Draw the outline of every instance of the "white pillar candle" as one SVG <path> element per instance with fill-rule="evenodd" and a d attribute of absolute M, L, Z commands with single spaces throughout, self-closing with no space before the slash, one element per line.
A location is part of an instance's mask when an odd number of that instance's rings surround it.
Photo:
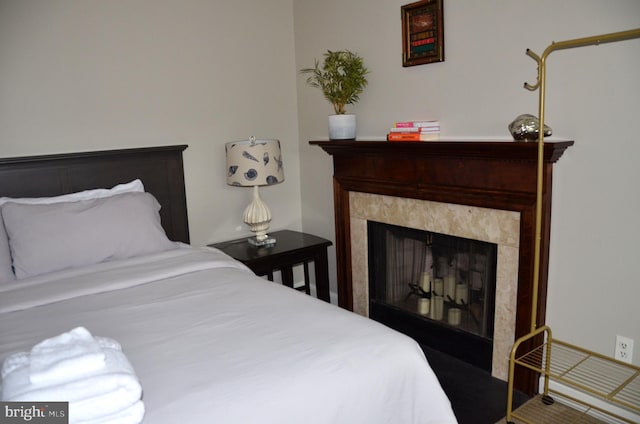
<path fill-rule="evenodd" d="M 455 275 L 449 275 L 444 278 L 444 300 L 448 301 L 452 301 L 452 302 L 456 300 L 456 284 Z"/>
<path fill-rule="evenodd" d="M 468 303 L 468 288 L 467 284 L 461 283 L 460 283 L 456 285 L 456 290 L 455 299 L 457 304 L 461 304 L 467 305 Z"/>
<path fill-rule="evenodd" d="M 461 310 L 457 308 L 450 308 L 448 312 L 448 321 L 449 325 L 456 326 L 460 325 L 461 321 Z"/>
<path fill-rule="evenodd" d="M 418 313 L 422 315 L 429 315 L 430 311 L 430 299 L 426 298 L 419 298 L 418 301 Z"/>
<path fill-rule="evenodd" d="M 438 275 L 442 277 L 444 277 L 449 271 L 449 266 L 447 258 L 443 257 L 439 257 L 437 266 L 438 266 Z"/>
<path fill-rule="evenodd" d="M 430 274 L 427 272 L 422 272 L 420 276 L 420 284 L 419 284 L 422 290 L 428 293 L 431 291 L 431 281 Z"/>
<path fill-rule="evenodd" d="M 434 281 L 434 291 L 437 296 L 443 296 L 444 294 L 444 282 L 442 278 L 435 278 Z"/>
<path fill-rule="evenodd" d="M 430 314 L 430 318 L 434 320 L 443 320 L 444 298 L 441 296 L 435 296 L 431 299 L 433 300 L 433 304 L 431 307 Z"/>

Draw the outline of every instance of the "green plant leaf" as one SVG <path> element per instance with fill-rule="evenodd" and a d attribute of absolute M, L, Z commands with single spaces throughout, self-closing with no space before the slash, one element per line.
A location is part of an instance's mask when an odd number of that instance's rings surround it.
<path fill-rule="evenodd" d="M 368 83 L 366 76 L 369 72 L 365 66 L 361 57 L 349 50 L 335 51 L 328 50 L 324 55 L 324 60 L 322 66 L 317 59 L 313 68 L 303 68 L 300 72 L 304 74 L 310 74 L 306 81 L 309 86 L 319 88 L 322 92 L 324 96 L 332 105 L 336 114 L 342 114 L 346 113 L 345 105 L 359 102 L 359 97 Z"/>

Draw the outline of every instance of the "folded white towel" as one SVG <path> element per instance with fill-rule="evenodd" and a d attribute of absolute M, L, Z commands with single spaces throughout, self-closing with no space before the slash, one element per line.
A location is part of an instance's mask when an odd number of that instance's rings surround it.
<path fill-rule="evenodd" d="M 106 338 L 96 337 L 95 339 L 104 355 L 104 367 L 91 373 L 50 384 L 32 383 L 29 377 L 30 371 L 29 356 L 22 353 L 15 354 L 7 358 L 3 367 L 2 401 L 69 401 L 69 422 L 108 422 L 112 417 L 122 414 L 130 419 L 122 422 L 141 422 L 133 420 L 140 415 L 140 407 L 144 416 L 144 406 L 135 404 L 141 401 L 142 389 L 133 368 L 116 341 Z"/>
<path fill-rule="evenodd" d="M 25 352 L 20 352 L 11 355 L 4 360 L 1 371 L 0 375 L 3 381 L 6 377 L 8 375 L 17 369 L 24 366 L 24 364 L 29 362 L 29 353 Z"/>
<path fill-rule="evenodd" d="M 77 327 L 70 331 L 43 341 L 32 347 L 30 354 L 30 381 L 35 384 L 50 384 L 72 379 L 78 376 L 86 375 L 105 367 L 105 355 L 98 343 L 88 330 L 83 327 Z"/>

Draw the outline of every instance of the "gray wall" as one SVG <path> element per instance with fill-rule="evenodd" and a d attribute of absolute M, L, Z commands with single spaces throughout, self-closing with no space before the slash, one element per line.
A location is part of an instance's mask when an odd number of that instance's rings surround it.
<path fill-rule="evenodd" d="M 249 137 L 276 138 L 282 142 L 286 181 L 282 184 L 261 189 L 261 195 L 272 211 L 274 228 L 301 228 L 300 190 L 292 4 L 291 0 L 204 1 L 194 0 L 0 0 L 0 157 L 171 144 L 189 144 L 184 154 L 191 239 L 197 245 L 243 236 L 250 232 L 242 221 L 242 212 L 251 199 L 251 190 L 226 186 L 224 143 Z"/>

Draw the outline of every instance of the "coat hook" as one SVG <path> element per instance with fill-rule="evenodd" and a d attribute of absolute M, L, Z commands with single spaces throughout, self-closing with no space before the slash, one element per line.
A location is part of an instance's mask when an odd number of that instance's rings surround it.
<path fill-rule="evenodd" d="M 524 88 L 525 88 L 531 91 L 534 91 L 538 89 L 540 85 L 540 64 L 541 60 L 539 56 L 531 50 L 527 48 L 526 50 L 526 54 L 534 59 L 538 64 L 538 75 L 536 84 L 530 84 L 526 82 L 524 84 Z"/>

